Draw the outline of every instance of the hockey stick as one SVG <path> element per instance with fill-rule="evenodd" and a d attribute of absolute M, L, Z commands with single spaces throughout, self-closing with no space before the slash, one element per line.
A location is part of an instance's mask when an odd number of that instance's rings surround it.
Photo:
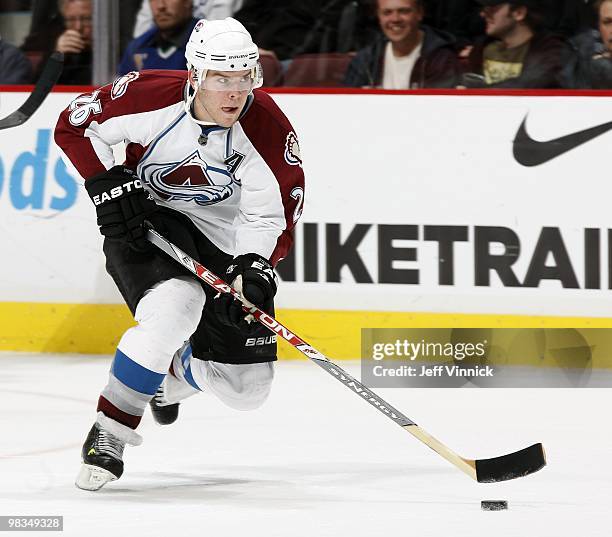
<path fill-rule="evenodd" d="M 389 404 L 284 326 L 274 318 L 254 306 L 246 306 L 240 295 L 228 284 L 154 230 L 147 229 L 147 239 L 168 255 L 183 265 L 212 288 L 221 293 L 229 293 L 235 298 L 243 302 L 243 308 L 262 324 L 282 338 L 392 420 L 466 474 L 479 482 L 498 482 L 516 478 L 531 474 L 543 468 L 546 463 L 542 444 L 538 443 L 513 453 L 490 459 L 471 460 L 459 456 L 394 407 Z"/>
<path fill-rule="evenodd" d="M 25 102 L 17 110 L 6 117 L 0 120 L 0 130 L 18 126 L 24 123 L 33 115 L 43 102 L 59 78 L 62 72 L 64 57 L 62 52 L 53 52 L 44 66 L 42 73 L 32 92 Z"/>

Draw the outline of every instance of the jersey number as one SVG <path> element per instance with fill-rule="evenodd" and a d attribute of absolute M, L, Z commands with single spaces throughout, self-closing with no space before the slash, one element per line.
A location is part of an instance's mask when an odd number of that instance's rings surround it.
<path fill-rule="evenodd" d="M 91 114 L 98 114 L 102 112 L 102 106 L 99 98 L 98 100 L 99 89 L 92 93 L 93 94 L 78 97 L 70 104 L 69 109 L 71 112 L 68 119 L 73 126 L 80 126 L 86 122 Z"/>
<path fill-rule="evenodd" d="M 293 217 L 293 224 L 297 223 L 302 214 L 303 206 L 304 192 L 301 187 L 296 187 L 290 192 L 290 197 L 296 200 L 297 202 Z"/>

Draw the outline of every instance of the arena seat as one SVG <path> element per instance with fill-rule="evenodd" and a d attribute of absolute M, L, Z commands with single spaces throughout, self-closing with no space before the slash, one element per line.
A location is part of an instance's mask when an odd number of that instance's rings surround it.
<path fill-rule="evenodd" d="M 339 87 L 343 86 L 343 79 L 348 66 L 354 55 L 351 53 L 325 53 L 323 54 L 306 54 L 297 56 L 291 61 L 284 78 L 284 86 L 307 87 Z"/>
<path fill-rule="evenodd" d="M 264 54 L 266 53 L 260 55 L 259 60 L 262 66 L 264 78 L 264 87 L 270 87 L 282 85 L 283 76 L 281 64 L 275 56 L 271 54 Z"/>

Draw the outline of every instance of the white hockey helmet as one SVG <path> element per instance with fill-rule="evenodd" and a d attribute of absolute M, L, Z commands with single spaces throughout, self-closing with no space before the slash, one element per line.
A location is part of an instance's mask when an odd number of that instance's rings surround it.
<path fill-rule="evenodd" d="M 240 22 L 230 17 L 223 20 L 210 20 L 200 19 L 196 24 L 186 46 L 186 57 L 188 69 L 191 73 L 197 89 L 204 84 L 208 70 L 225 71 L 250 71 L 250 76 L 245 78 L 240 89 L 245 90 L 250 90 L 263 86 L 263 75 L 259 59 L 258 47 L 254 43 L 250 34 Z M 194 99 L 192 95 L 188 104 Z"/>

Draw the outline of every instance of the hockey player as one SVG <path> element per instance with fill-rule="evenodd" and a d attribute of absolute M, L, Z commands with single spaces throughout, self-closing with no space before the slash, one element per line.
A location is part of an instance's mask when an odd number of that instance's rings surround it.
<path fill-rule="evenodd" d="M 121 337 L 112 365 L 108 383 L 99 397 L 97 417 L 82 448 L 83 463 L 75 485 L 93 491 L 122 476 L 124 445 L 139 445 L 142 440 L 136 429 L 149 403 L 156 421 L 167 425 L 177 418 L 179 401 L 202 390 L 214 394 L 234 409 L 247 410 L 261 406 L 269 393 L 276 356 L 276 338 L 261 325 L 249 322 L 239 303 L 228 295 L 216 297 L 177 262 L 165 257 L 146 240 L 144 226 L 150 223 L 187 253 L 227 279 L 246 299 L 272 314 L 277 282 L 272 269 L 292 245 L 292 230 L 302 211 L 304 181 L 298 143 L 289 121 L 266 93 L 256 89 L 263 84 L 257 49 L 245 27 L 229 17 L 221 21 L 198 21 L 186 49 L 188 71 L 154 71 L 132 72 L 90 94 L 77 97 L 60 116 L 55 133 L 55 141 L 85 180 L 85 187 L 94 204 L 104 243 L 105 265 L 138 323 Z M 117 166 L 111 146 L 126 142 L 126 161 Z"/>

